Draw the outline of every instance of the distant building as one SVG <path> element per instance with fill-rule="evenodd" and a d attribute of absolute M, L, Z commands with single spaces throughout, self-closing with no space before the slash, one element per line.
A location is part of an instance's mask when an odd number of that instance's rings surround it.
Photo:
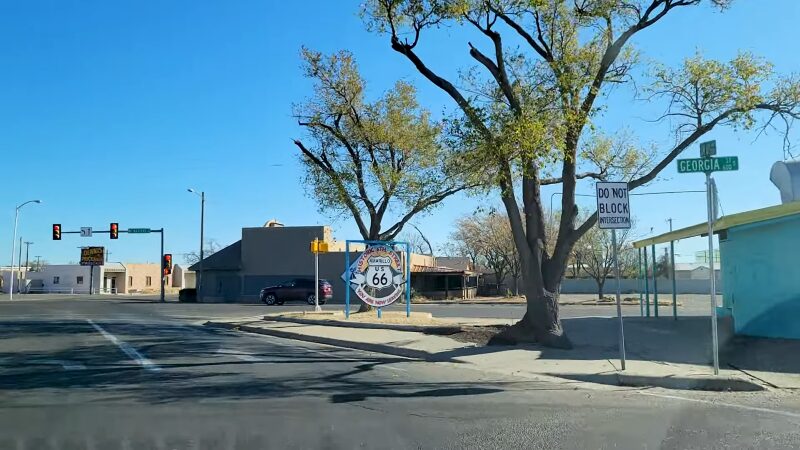
<path fill-rule="evenodd" d="M 23 292 L 39 293 L 87 293 L 91 290 L 95 293 L 118 294 L 154 294 L 160 292 L 161 265 L 157 263 L 130 263 L 108 262 L 101 266 L 95 266 L 90 273 L 90 266 L 83 266 L 75 264 L 63 265 L 47 265 L 35 272 L 31 271 L 26 274 L 27 279 L 23 286 Z M 194 284 L 193 272 L 188 272 L 177 264 L 173 268 L 173 274 L 165 276 L 165 292 L 174 292 L 186 286 L 186 280 Z"/>
<path fill-rule="evenodd" d="M 296 278 L 314 276 L 314 257 L 309 248 L 310 242 L 318 238 L 328 243 L 329 253 L 319 255 L 319 277 L 329 281 L 333 287 L 334 301 L 341 302 L 345 299 L 345 284 L 341 277 L 345 270 L 345 242 L 333 240 L 331 228 L 324 226 L 286 226 L 272 220 L 262 227 L 242 228 L 242 239 L 203 259 L 200 296 L 203 302 L 258 302 L 261 288 Z M 476 292 L 477 275 L 470 270 L 439 266 L 436 257 L 411 253 L 410 261 L 412 270 L 411 282 L 413 291 L 428 297 L 469 298 L 474 297 Z M 364 248 L 364 244 L 352 244 L 350 248 L 352 262 Z M 200 264 L 193 264 L 189 269 L 195 271 L 200 270 Z M 358 300 L 353 296 L 354 303 Z"/>
<path fill-rule="evenodd" d="M 707 280 L 710 278 L 710 269 L 708 264 L 692 263 L 675 263 L 675 276 L 676 280 L 686 279 Z M 715 259 L 715 273 L 718 280 L 720 279 L 721 268 L 720 267 L 719 259 Z"/>

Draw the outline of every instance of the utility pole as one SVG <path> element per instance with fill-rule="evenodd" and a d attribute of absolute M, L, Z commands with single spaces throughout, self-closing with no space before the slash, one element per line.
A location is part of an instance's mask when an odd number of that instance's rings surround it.
<path fill-rule="evenodd" d="M 22 273 L 21 263 L 22 259 L 22 250 L 23 240 L 21 236 L 19 239 L 20 244 L 19 246 L 18 269 L 17 276 L 18 280 L 17 285 L 17 293 L 21 293 Z"/>
<path fill-rule="evenodd" d="M 35 256 L 36 260 L 36 270 L 37 272 L 40 271 L 41 267 L 40 259 L 41 257 L 42 256 L 39 255 Z"/>
<path fill-rule="evenodd" d="M 24 243 L 26 246 L 26 262 L 25 266 L 26 270 L 26 277 L 27 279 L 27 274 L 30 268 L 29 263 L 29 248 L 32 243 L 34 242 L 26 241 Z"/>
<path fill-rule="evenodd" d="M 670 240 L 670 264 L 671 268 L 672 288 L 672 302 L 673 316 L 674 320 L 677 320 L 677 285 L 675 277 L 676 275 L 675 261 L 674 240 Z M 667 221 L 669 222 L 670 232 L 674 231 L 673 230 L 673 219 L 668 217 Z"/>
<path fill-rule="evenodd" d="M 204 218 L 205 196 L 204 191 L 198 192 L 192 188 L 188 188 L 187 191 L 199 196 L 201 201 L 200 228 L 200 244 L 199 253 L 200 259 L 198 263 L 198 269 L 196 272 L 195 286 L 197 301 L 201 303 L 202 297 L 202 282 L 204 258 Z"/>
<path fill-rule="evenodd" d="M 15 219 L 14 223 L 12 244 L 11 261 L 11 269 L 9 277 L 9 281 L 11 285 L 8 292 L 9 294 L 9 300 L 13 300 L 13 282 L 14 278 L 13 274 L 14 266 L 14 261 L 17 230 L 19 218 L 19 213 L 21 208 L 30 203 L 40 204 L 42 200 L 29 200 L 17 206 L 15 210 Z"/>

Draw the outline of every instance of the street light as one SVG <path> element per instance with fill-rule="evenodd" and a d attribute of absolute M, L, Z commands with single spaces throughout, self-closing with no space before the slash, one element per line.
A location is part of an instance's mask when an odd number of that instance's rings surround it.
<path fill-rule="evenodd" d="M 16 238 L 18 222 L 19 214 L 21 208 L 30 203 L 35 203 L 39 204 L 42 202 L 39 200 L 29 200 L 17 206 L 15 210 L 15 219 L 14 223 L 12 244 L 11 263 L 11 268 L 9 280 L 10 280 L 9 293 L 9 300 L 13 300 L 13 282 L 14 258 L 14 254 L 16 250 Z"/>
<path fill-rule="evenodd" d="M 198 192 L 192 188 L 188 188 L 187 191 L 199 196 L 201 200 L 200 236 L 200 257 L 198 270 L 196 273 L 196 296 L 198 303 L 201 299 L 202 295 L 202 277 L 204 253 L 204 212 L 205 196 L 204 191 Z"/>

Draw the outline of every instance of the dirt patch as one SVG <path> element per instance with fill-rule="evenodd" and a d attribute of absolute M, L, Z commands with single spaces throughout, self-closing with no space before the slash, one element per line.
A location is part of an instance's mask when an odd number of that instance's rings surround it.
<path fill-rule="evenodd" d="M 510 326 L 506 325 L 492 325 L 490 326 L 462 326 L 460 332 L 448 335 L 449 338 L 459 341 L 459 342 L 474 343 L 480 346 L 486 346 L 490 339 Z"/>
<path fill-rule="evenodd" d="M 406 317 L 406 312 L 390 311 L 383 311 L 380 320 L 377 316 L 376 311 L 372 311 L 360 313 L 351 313 L 347 319 L 341 311 L 335 312 L 318 313 L 308 312 L 284 313 L 273 315 L 289 319 L 294 318 L 298 319 L 320 321 L 322 325 L 327 321 L 334 321 L 344 323 L 364 323 L 394 325 L 435 326 L 452 326 L 453 322 L 438 320 L 432 317 L 431 313 L 423 312 L 412 312 L 410 317 Z"/>

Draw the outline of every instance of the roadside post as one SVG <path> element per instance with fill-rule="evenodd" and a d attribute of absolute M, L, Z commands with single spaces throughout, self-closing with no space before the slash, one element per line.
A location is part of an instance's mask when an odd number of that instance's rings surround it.
<path fill-rule="evenodd" d="M 327 242 L 315 238 L 310 245 L 310 251 L 314 254 L 315 268 L 315 292 L 314 296 L 315 300 L 315 312 L 319 312 L 322 311 L 319 305 L 319 300 L 318 298 L 320 290 L 319 289 L 319 253 L 328 253 L 328 246 Z"/>
<path fill-rule="evenodd" d="M 626 370 L 626 361 L 623 320 L 621 306 L 621 288 L 616 229 L 631 229 L 628 187 L 627 182 L 596 182 L 598 226 L 601 230 L 611 229 L 616 285 L 616 305 L 618 320 L 619 347 L 621 370 Z"/>
<path fill-rule="evenodd" d="M 644 317 L 644 308 L 642 286 L 642 249 L 639 247 L 638 252 L 637 277 L 637 290 L 639 294 L 640 317 Z"/>
<path fill-rule="evenodd" d="M 718 332 L 716 294 L 716 278 L 714 260 L 713 223 L 715 219 L 714 182 L 711 173 L 718 171 L 738 171 L 739 167 L 738 156 L 716 157 L 716 141 L 700 142 L 700 158 L 682 159 L 677 160 L 678 173 L 705 173 L 706 184 L 708 242 L 710 278 L 710 296 L 712 331 L 712 346 L 714 375 L 719 375 Z"/>
<path fill-rule="evenodd" d="M 645 301 L 646 311 L 646 317 L 650 317 L 650 302 L 649 283 L 649 279 L 648 260 L 647 251 L 646 247 L 643 248 L 644 258 L 644 273 L 645 291 L 645 295 L 646 303 Z"/>
<path fill-rule="evenodd" d="M 675 265 L 675 259 L 674 240 L 670 240 L 670 266 L 672 286 L 672 299 L 673 319 L 677 321 L 677 285 L 675 276 L 676 272 Z M 672 218 L 668 219 L 670 230 L 671 233 L 673 230 L 673 222 Z"/>
<path fill-rule="evenodd" d="M 655 244 L 651 245 L 652 261 L 653 285 L 653 295 L 654 317 L 659 318 L 658 294 L 657 279 L 657 262 L 656 257 Z"/>

